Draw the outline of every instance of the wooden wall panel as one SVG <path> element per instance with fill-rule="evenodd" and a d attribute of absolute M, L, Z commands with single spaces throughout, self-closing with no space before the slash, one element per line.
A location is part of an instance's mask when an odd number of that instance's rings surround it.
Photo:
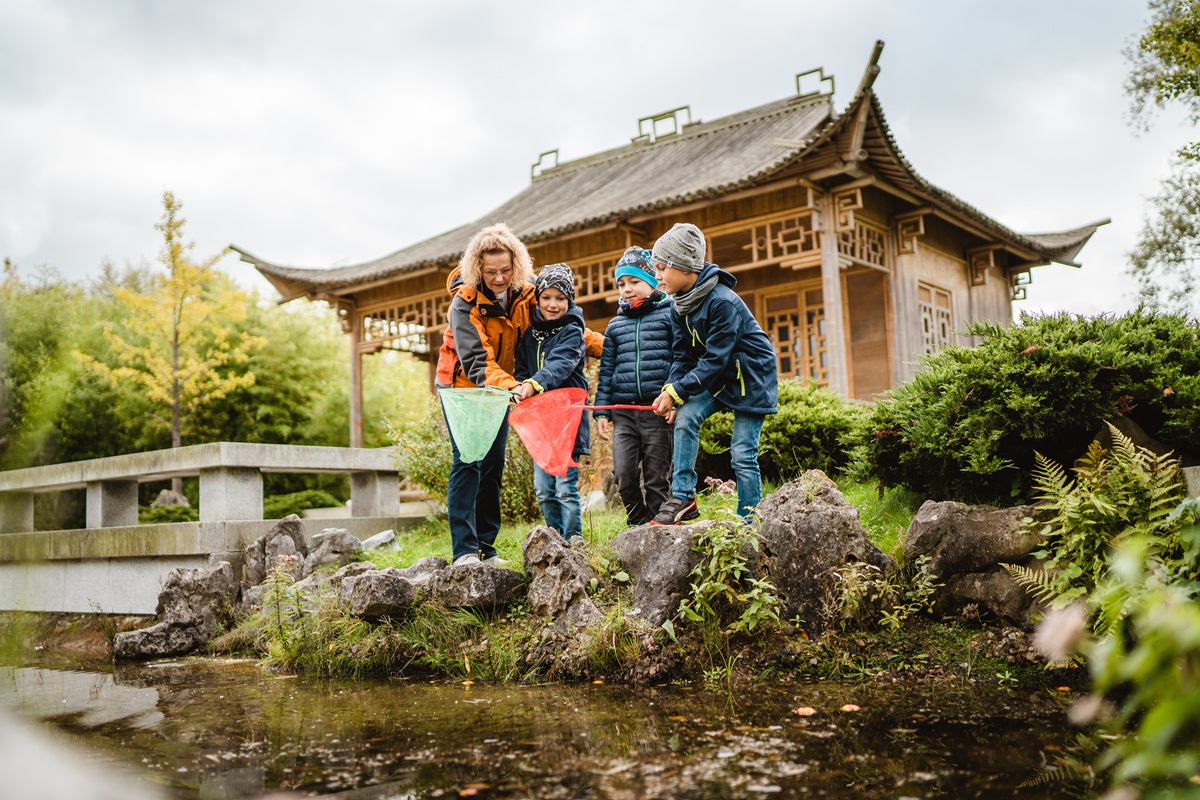
<path fill-rule="evenodd" d="M 850 349 L 849 367 L 853 374 L 852 382 L 855 398 L 869 401 L 892 386 L 891 363 L 888 329 L 889 316 L 887 276 L 877 271 L 869 270 L 845 275 L 846 297 L 848 306 Z"/>

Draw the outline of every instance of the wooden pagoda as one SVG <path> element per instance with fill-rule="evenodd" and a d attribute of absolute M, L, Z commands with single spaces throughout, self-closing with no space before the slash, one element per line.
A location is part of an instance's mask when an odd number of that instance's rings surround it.
<path fill-rule="evenodd" d="M 434 362 L 447 319 L 446 279 L 472 235 L 488 223 L 507 222 L 529 247 L 536 265 L 564 261 L 576 270 L 579 303 L 591 327 L 601 331 L 616 309 L 613 264 L 629 245 L 649 246 L 677 221 L 696 223 L 708 236 L 708 259 L 738 276 L 737 290 L 777 345 L 779 377 L 804 378 L 833 388 L 847 397 L 868 400 L 912 376 L 919 358 L 949 344 L 972 344 L 959 331 L 976 320 L 1009 324 L 1014 300 L 1023 298 L 1033 268 L 1054 262 L 1079 267 L 1075 257 L 1104 220 L 1057 233 L 1017 233 L 918 175 L 897 147 L 872 87 L 883 42 L 877 44 L 857 92 L 841 114 L 832 107 L 833 81 L 818 70 L 796 76 L 796 95 L 707 122 L 692 121 L 687 106 L 638 120 L 638 135 L 627 145 L 561 164 L 555 151 L 541 154 L 526 189 L 481 218 L 368 263 L 333 268 L 303 268 L 273 264 L 233 245 L 233 249 L 272 283 L 284 302 L 299 298 L 326 300 L 338 310 L 344 330 L 351 335 L 351 445 L 362 446 L 362 356 L 385 348 L 400 349 Z M 818 91 L 799 91 L 810 80 L 818 82 Z"/>

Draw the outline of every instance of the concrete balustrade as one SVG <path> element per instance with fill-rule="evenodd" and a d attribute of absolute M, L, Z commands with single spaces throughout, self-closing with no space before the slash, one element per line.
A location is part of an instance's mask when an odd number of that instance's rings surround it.
<path fill-rule="evenodd" d="M 393 462 L 393 449 L 334 448 L 255 444 L 216 443 L 26 469 L 0 472 L 0 610 L 153 614 L 161 584 L 173 567 L 194 568 L 229 560 L 239 574 L 244 547 L 269 530 L 275 522 L 263 519 L 263 473 L 342 473 L 351 475 L 351 516 L 309 522 L 305 535 L 310 537 L 328 527 L 343 528 L 361 540 L 387 529 L 399 530 L 419 522 L 428 511 L 423 509 L 404 516 L 400 506 L 399 477 Z M 200 485 L 199 522 L 137 525 L 138 483 L 198 475 Z M 86 489 L 86 529 L 34 532 L 34 500 L 36 493 Z"/>
<path fill-rule="evenodd" d="M 87 529 L 137 525 L 137 484 L 179 477 L 200 476 L 200 521 L 262 520 L 262 472 L 351 474 L 351 515 L 358 517 L 386 516 L 395 512 L 399 502 L 399 477 L 393 462 L 393 448 L 345 448 L 233 443 L 214 443 L 0 472 L 0 534 L 33 531 L 33 494 L 87 488 Z"/>

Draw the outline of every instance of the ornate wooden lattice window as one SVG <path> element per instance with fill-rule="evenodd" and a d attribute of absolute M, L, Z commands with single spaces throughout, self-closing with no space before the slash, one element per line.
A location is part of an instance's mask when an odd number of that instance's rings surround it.
<path fill-rule="evenodd" d="M 810 208 L 732 225 L 720 226 L 709 231 L 710 258 L 724 268 L 734 267 L 741 269 L 778 263 L 800 267 L 820 264 L 820 234 L 813 229 L 813 214 Z"/>
<path fill-rule="evenodd" d="M 952 307 L 952 297 L 949 291 L 924 283 L 918 283 L 918 302 L 922 328 L 923 350 L 924 354 L 931 354 L 951 344 L 954 327 Z"/>
<path fill-rule="evenodd" d="M 447 325 L 448 297 L 444 290 L 410 298 L 387 306 L 364 309 L 359 311 L 364 349 L 371 350 L 383 347 L 415 353 L 428 353 L 428 342 L 424 334 L 430 330 L 439 330 Z"/>
<path fill-rule="evenodd" d="M 823 291 L 819 288 L 802 289 L 763 297 L 761 311 L 764 327 L 775 346 L 780 378 L 803 378 L 821 385 L 828 385 L 829 373 Z"/>
<path fill-rule="evenodd" d="M 576 302 L 584 302 L 617 294 L 617 289 L 613 275 L 616 263 L 620 258 L 624 251 L 607 253 L 587 260 L 576 260 L 569 262 L 575 275 L 577 297 Z"/>
<path fill-rule="evenodd" d="M 866 223 L 859 218 L 851 229 L 839 231 L 837 235 L 839 253 L 864 263 L 883 269 L 887 268 L 885 244 L 886 231 Z"/>

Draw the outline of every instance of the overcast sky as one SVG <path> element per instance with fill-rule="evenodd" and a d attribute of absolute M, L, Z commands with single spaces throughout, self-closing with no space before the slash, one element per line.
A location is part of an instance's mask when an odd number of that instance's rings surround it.
<path fill-rule="evenodd" d="M 154 259 L 163 190 L 177 193 L 200 257 L 233 243 L 277 264 L 324 267 L 368 261 L 481 216 L 527 185 L 530 166 L 541 151 L 558 148 L 562 162 L 620 145 L 637 133 L 636 119 L 687 104 L 694 119 L 708 120 L 790 95 L 796 73 L 820 66 L 835 77 L 838 109 L 851 98 L 876 38 L 887 42 L 875 87 L 901 150 L 923 176 L 1019 232 L 1057 231 L 1112 216 L 1082 253 L 1083 271 L 1057 265 L 1037 269 L 1023 309 L 1094 313 L 1129 308 L 1134 291 L 1123 269 L 1144 215 L 1144 201 L 1167 173 L 1172 151 L 1196 135 L 1168 113 L 1141 137 L 1127 125 L 1123 49 L 1143 28 L 1148 11 L 1140 0 L 974 2 L 967 0 L 788 0 L 505 3 L 307 2 L 107 0 L 0 0 L 0 251 L 28 274 L 43 264 L 77 280 L 94 276 L 106 257 L 120 265 Z M 221 263 L 244 284 L 274 294 L 252 269 L 231 256 Z"/>

